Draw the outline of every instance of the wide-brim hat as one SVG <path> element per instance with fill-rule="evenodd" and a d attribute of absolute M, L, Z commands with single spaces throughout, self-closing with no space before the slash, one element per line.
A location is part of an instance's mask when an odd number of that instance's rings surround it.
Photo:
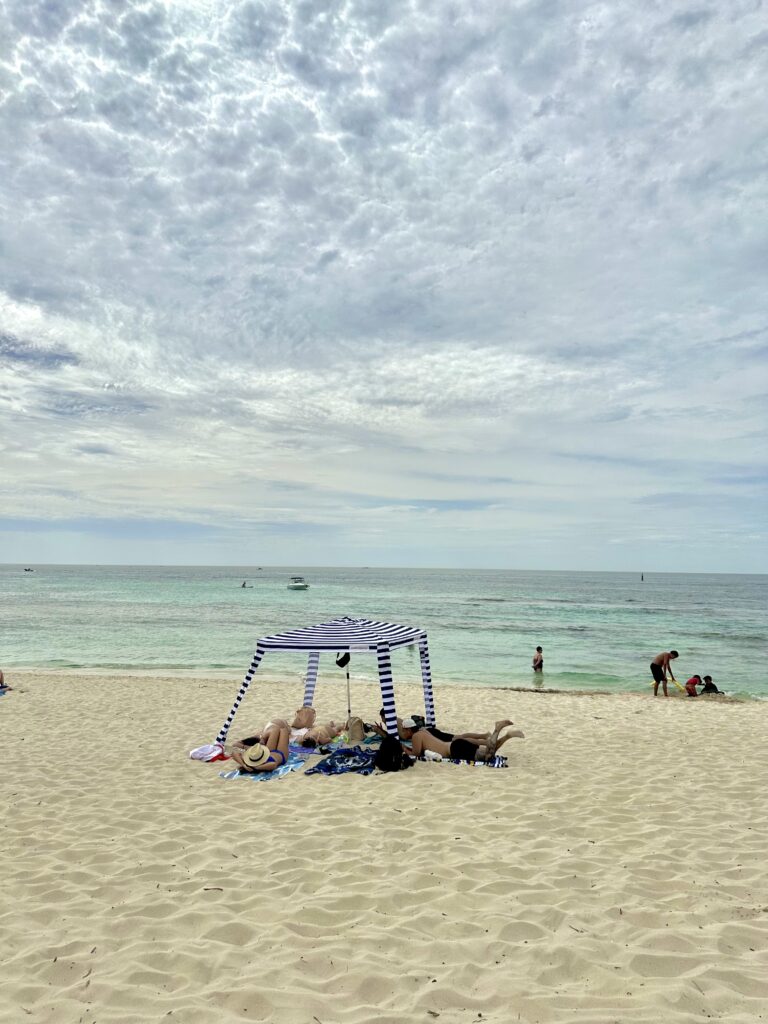
<path fill-rule="evenodd" d="M 261 766 L 270 758 L 270 750 L 264 745 L 260 743 L 256 743 L 243 750 L 241 757 L 245 765 L 251 768 L 256 768 Z"/>

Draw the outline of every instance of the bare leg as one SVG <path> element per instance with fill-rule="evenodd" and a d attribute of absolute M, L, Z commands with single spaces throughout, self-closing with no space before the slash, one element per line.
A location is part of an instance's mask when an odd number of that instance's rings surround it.
<path fill-rule="evenodd" d="M 271 771 L 285 763 L 289 755 L 289 744 L 290 730 L 288 726 L 273 728 L 265 738 L 264 743 L 270 751 L 279 751 L 283 756 L 283 760 L 279 763 L 273 763 L 253 769 L 258 772 Z"/>
<path fill-rule="evenodd" d="M 280 725 L 272 722 L 271 728 L 262 737 L 262 743 L 270 750 L 280 749 L 280 743 L 283 736 L 289 737 L 290 731 L 286 724 Z M 287 743 L 285 754 L 287 755 Z"/>
<path fill-rule="evenodd" d="M 493 732 L 490 733 L 484 745 L 487 749 L 486 758 L 495 754 L 498 744 L 498 738 L 503 728 L 513 724 L 511 720 L 498 720 L 495 724 Z"/>
<path fill-rule="evenodd" d="M 655 698 L 658 694 L 659 682 L 656 680 L 654 680 L 653 689 L 653 694 Z"/>
<path fill-rule="evenodd" d="M 289 754 L 289 748 L 290 730 L 288 727 L 280 728 L 276 746 L 269 748 L 279 750 L 283 755 L 285 760 L 287 761 Z"/>
<path fill-rule="evenodd" d="M 667 679 L 665 678 L 662 683 L 663 691 L 665 697 L 668 697 Z"/>
<path fill-rule="evenodd" d="M 481 746 L 478 752 L 478 760 L 482 760 L 487 761 L 492 759 L 507 740 L 514 738 L 524 738 L 524 734 L 520 729 L 513 730 L 505 727 L 499 734 L 494 736 L 494 742 L 492 746 Z"/>

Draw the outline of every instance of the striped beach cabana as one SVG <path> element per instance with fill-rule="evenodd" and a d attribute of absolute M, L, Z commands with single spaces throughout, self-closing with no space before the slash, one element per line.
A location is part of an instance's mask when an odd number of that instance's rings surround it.
<path fill-rule="evenodd" d="M 403 647 L 418 645 L 420 658 L 427 725 L 435 725 L 435 717 L 427 634 L 420 628 L 357 618 L 343 617 L 327 623 L 265 637 L 257 641 L 256 650 L 229 714 L 216 738 L 219 743 L 224 742 L 236 713 L 252 681 L 260 663 L 267 651 L 308 651 L 308 661 L 303 704 L 311 706 L 313 702 L 321 652 L 331 652 L 372 655 L 376 657 L 387 732 L 394 736 L 398 736 L 390 651 Z"/>

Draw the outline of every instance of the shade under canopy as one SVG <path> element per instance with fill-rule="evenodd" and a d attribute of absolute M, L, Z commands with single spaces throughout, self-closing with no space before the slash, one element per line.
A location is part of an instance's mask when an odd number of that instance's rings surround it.
<path fill-rule="evenodd" d="M 309 656 L 304 695 L 304 705 L 312 706 L 321 652 L 328 651 L 376 654 L 385 723 L 388 732 L 394 736 L 398 735 L 390 652 L 394 649 L 417 644 L 419 648 L 427 725 L 435 725 L 435 719 L 427 636 L 426 631 L 416 627 L 349 617 L 343 617 L 323 624 L 289 631 L 259 639 L 254 655 L 231 710 L 216 739 L 220 744 L 224 742 L 236 713 L 262 659 L 267 651 L 309 651 Z"/>

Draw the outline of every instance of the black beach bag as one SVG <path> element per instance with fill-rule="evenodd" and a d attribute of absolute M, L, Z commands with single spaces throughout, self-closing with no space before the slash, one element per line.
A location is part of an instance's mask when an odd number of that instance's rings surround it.
<path fill-rule="evenodd" d="M 405 754 L 398 740 L 388 734 L 382 738 L 381 745 L 374 761 L 374 767 L 385 772 L 399 771 L 412 767 L 414 759 Z"/>

